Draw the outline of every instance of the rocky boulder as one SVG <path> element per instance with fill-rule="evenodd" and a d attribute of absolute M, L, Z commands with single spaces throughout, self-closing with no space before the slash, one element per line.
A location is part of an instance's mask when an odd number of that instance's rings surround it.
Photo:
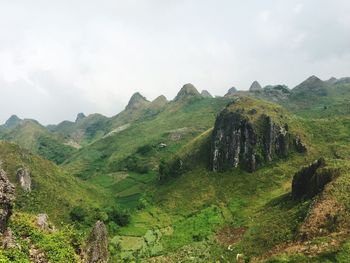
<path fill-rule="evenodd" d="M 226 107 L 217 117 L 212 135 L 211 144 L 211 162 L 213 171 L 224 171 L 228 169 L 240 167 L 249 172 L 253 172 L 265 162 L 270 162 L 276 158 L 284 158 L 292 151 L 299 151 L 295 146 L 296 137 L 289 131 L 289 127 L 278 107 L 274 109 L 272 105 L 264 102 L 245 97 L 242 97 Z"/>
<path fill-rule="evenodd" d="M 102 221 L 97 221 L 94 226 L 91 233 L 90 233 L 85 251 L 84 262 L 89 263 L 103 263 L 107 262 L 109 257 L 108 248 L 108 236 L 106 227 Z"/>
<path fill-rule="evenodd" d="M 12 202 L 14 201 L 15 195 L 15 189 L 8 179 L 5 172 L 0 168 L 0 231 L 1 233 L 7 228 L 7 224 L 10 217 L 12 213 Z"/>
<path fill-rule="evenodd" d="M 12 230 L 9 228 L 7 228 L 4 232 L 1 238 L 1 247 L 4 249 L 6 249 L 18 248 L 21 247 L 17 244 L 15 236 L 13 234 Z"/>
<path fill-rule="evenodd" d="M 19 168 L 21 169 L 18 169 L 16 174 L 17 176 L 18 181 L 22 189 L 26 192 L 31 192 L 31 178 L 30 171 L 28 169 L 24 168 Z"/>
<path fill-rule="evenodd" d="M 335 177 L 339 175 L 339 171 L 334 169 L 329 169 L 323 168 L 327 165 L 325 161 L 322 157 L 311 164 L 303 168 L 294 175 L 292 182 L 292 197 L 295 199 L 306 197 L 307 198 L 311 198 L 313 197 L 322 191 L 326 184 L 332 181 Z"/>

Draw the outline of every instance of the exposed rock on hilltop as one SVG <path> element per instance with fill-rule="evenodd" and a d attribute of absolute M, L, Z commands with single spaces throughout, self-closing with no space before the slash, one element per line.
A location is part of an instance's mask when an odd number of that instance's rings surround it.
<path fill-rule="evenodd" d="M 325 159 L 321 158 L 308 166 L 303 168 L 298 172 L 294 175 L 292 183 L 292 197 L 296 199 L 297 198 L 306 197 L 311 198 L 316 195 L 323 190 L 324 186 L 337 176 L 337 171 L 333 169 L 334 170 L 328 169 L 320 169 L 326 166 Z"/>
<path fill-rule="evenodd" d="M 233 95 L 237 93 L 237 89 L 235 87 L 231 87 L 225 95 L 226 96 L 228 96 Z"/>
<path fill-rule="evenodd" d="M 224 109 L 218 116 L 216 120 L 212 136 L 211 158 L 213 171 L 223 171 L 230 168 L 242 167 L 246 171 L 252 172 L 265 162 L 269 162 L 276 158 L 286 157 L 290 151 L 296 151 L 297 137 L 291 134 L 288 124 L 285 120 L 282 111 L 278 107 L 271 104 L 245 97 L 242 97 Z M 301 143 L 299 138 L 297 143 Z"/>
<path fill-rule="evenodd" d="M 258 81 L 254 81 L 250 87 L 249 91 L 252 92 L 257 92 L 262 90 L 262 88 Z"/>
<path fill-rule="evenodd" d="M 167 98 L 163 95 L 161 95 L 159 96 L 150 103 L 150 107 L 153 108 L 160 108 L 166 105 L 168 102 Z"/>
<path fill-rule="evenodd" d="M 77 122 L 87 117 L 86 116 L 84 113 L 78 113 L 76 118 L 75 122 Z"/>
<path fill-rule="evenodd" d="M 12 203 L 15 197 L 15 189 L 8 179 L 5 172 L 0 168 L 0 231 L 1 233 L 6 229 L 8 220 L 10 217 L 12 213 Z"/>
<path fill-rule="evenodd" d="M 213 97 L 207 90 L 203 90 L 201 93 L 201 96 L 205 98 L 213 98 Z"/>
<path fill-rule="evenodd" d="M 139 93 L 137 92 L 133 94 L 129 101 L 128 105 L 126 106 L 126 110 L 135 110 L 143 107 L 149 104 L 150 102 L 143 96 Z"/>
<path fill-rule="evenodd" d="M 103 263 L 107 262 L 109 257 L 108 248 L 108 237 L 107 230 L 103 222 L 99 221 L 97 221 L 94 226 L 90 235 L 87 242 L 87 245 L 85 253 L 85 258 L 84 262 L 89 263 Z"/>
<path fill-rule="evenodd" d="M 7 128 L 12 128 L 16 126 L 22 122 L 22 118 L 21 120 L 17 115 L 13 115 L 5 122 L 4 126 Z"/>
<path fill-rule="evenodd" d="M 184 99 L 184 98 L 193 97 L 200 97 L 200 94 L 196 88 L 192 84 L 188 83 L 189 84 L 185 84 L 178 93 L 174 100 L 174 101 L 178 101 Z"/>

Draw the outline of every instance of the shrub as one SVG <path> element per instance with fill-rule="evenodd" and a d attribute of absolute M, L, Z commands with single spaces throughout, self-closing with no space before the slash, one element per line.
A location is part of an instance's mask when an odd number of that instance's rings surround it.
<path fill-rule="evenodd" d="M 113 207 L 109 210 L 108 215 L 109 221 L 112 221 L 116 223 L 117 225 L 122 226 L 127 226 L 130 222 L 130 212 L 125 209 L 115 206 L 116 207 Z"/>
<path fill-rule="evenodd" d="M 70 217 L 72 221 L 82 222 L 85 221 L 86 215 L 87 217 L 86 211 L 82 208 L 83 207 L 78 206 L 74 207 L 70 213 Z"/>

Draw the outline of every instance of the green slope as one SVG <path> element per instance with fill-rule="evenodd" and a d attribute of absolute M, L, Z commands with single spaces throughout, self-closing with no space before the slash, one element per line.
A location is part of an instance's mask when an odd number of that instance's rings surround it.
<path fill-rule="evenodd" d="M 71 158 L 65 162 L 64 167 L 76 175 L 87 178 L 87 177 L 99 174 L 106 174 L 116 172 L 132 166 L 127 164 L 128 158 L 133 157 L 136 159 L 132 162 L 147 162 L 147 170 L 151 171 L 157 168 L 160 158 L 167 158 L 176 152 L 180 147 L 199 134 L 211 127 L 217 112 L 230 100 L 225 98 L 219 98 L 215 99 L 196 98 L 192 99 L 187 99 L 167 104 L 162 111 L 154 115 L 143 115 L 135 121 L 128 124 L 125 129 L 119 132 L 115 132 L 81 149 Z M 159 147 L 161 143 L 167 144 L 163 149 Z M 143 151 L 141 147 L 146 147 Z M 137 168 L 133 170 L 140 171 Z"/>
<path fill-rule="evenodd" d="M 96 207 L 103 207 L 108 201 L 102 191 L 96 187 L 73 177 L 53 163 L 30 153 L 29 151 L 22 149 L 16 145 L 8 142 L 0 141 L 0 154 L 1 166 L 5 171 L 10 181 L 16 185 L 16 210 L 33 213 L 47 213 L 55 223 L 66 222 L 70 222 L 69 214 L 73 207 L 81 205 L 89 209 Z M 26 168 L 30 171 L 32 179 L 32 191 L 28 194 L 21 189 L 16 173 L 19 168 Z"/>
<path fill-rule="evenodd" d="M 64 138 L 61 136 L 57 136 L 53 134 L 44 127 L 37 122 L 33 120 L 22 120 L 14 126 L 0 126 L 0 139 L 16 143 L 22 147 L 29 150 L 34 153 L 40 155 L 45 158 L 55 162 L 59 164 L 69 157 L 75 150 L 73 147 L 66 144 Z"/>

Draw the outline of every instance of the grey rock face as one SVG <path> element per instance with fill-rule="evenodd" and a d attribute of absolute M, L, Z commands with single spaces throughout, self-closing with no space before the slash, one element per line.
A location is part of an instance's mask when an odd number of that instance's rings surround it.
<path fill-rule="evenodd" d="M 99 221 L 97 221 L 94 226 L 92 232 L 91 232 L 87 242 L 87 245 L 85 253 L 85 262 L 88 263 L 103 263 L 107 262 L 109 257 L 108 248 L 108 237 L 107 230 L 103 222 Z"/>
<path fill-rule="evenodd" d="M 87 117 L 86 116 L 84 113 L 78 113 L 76 118 L 75 122 L 77 122 Z"/>
<path fill-rule="evenodd" d="M 8 220 L 12 213 L 12 202 L 14 201 L 15 195 L 15 189 L 8 179 L 5 172 L 0 168 L 0 231 L 1 233 L 5 230 L 7 226 Z"/>
<path fill-rule="evenodd" d="M 235 87 L 231 87 L 225 95 L 226 97 L 229 96 L 233 95 L 237 93 L 237 89 Z"/>
<path fill-rule="evenodd" d="M 17 243 L 14 235 L 13 234 L 12 230 L 9 228 L 7 228 L 4 232 L 2 236 L 1 245 L 2 248 L 5 249 L 18 248 L 20 247 Z"/>
<path fill-rule="evenodd" d="M 339 175 L 339 170 L 335 169 L 331 169 L 323 168 L 327 165 L 325 161 L 322 157 L 311 164 L 303 168 L 299 171 L 293 176 L 292 185 L 292 198 L 296 199 L 304 197 L 311 198 L 321 192 L 326 184 L 330 182 Z"/>
<path fill-rule="evenodd" d="M 4 126 L 7 128 L 12 128 L 16 126 L 22 122 L 22 118 L 21 120 L 17 115 L 13 115 L 5 122 Z"/>
<path fill-rule="evenodd" d="M 249 91 L 252 92 L 258 92 L 262 90 L 262 88 L 258 81 L 254 81 L 250 87 Z"/>
<path fill-rule="evenodd" d="M 149 104 L 150 102 L 143 96 L 140 93 L 136 92 L 138 93 L 134 93 L 130 99 L 128 105 L 126 106 L 126 110 L 135 110 L 143 107 Z"/>
<path fill-rule="evenodd" d="M 217 116 L 212 136 L 211 156 L 212 168 L 213 171 L 223 171 L 227 169 L 240 167 L 249 172 L 255 171 L 259 166 L 265 162 L 271 162 L 273 159 L 286 157 L 291 150 L 295 150 L 293 143 L 293 136 L 289 133 L 288 124 L 281 125 L 274 123 L 273 119 L 269 116 L 263 114 L 257 117 L 259 119 L 253 124 L 244 114 L 243 109 L 232 112 L 225 109 Z M 255 110 L 250 110 L 247 114 L 257 114 Z"/>
<path fill-rule="evenodd" d="M 19 170 L 18 168 L 16 175 L 17 173 L 17 178 L 20 185 L 22 189 L 26 192 L 31 192 L 31 176 L 29 170 L 25 168 L 20 168 Z"/>
<path fill-rule="evenodd" d="M 185 84 L 178 93 L 174 100 L 174 101 L 178 101 L 185 98 L 192 97 L 200 97 L 200 94 L 196 88 L 192 84 L 188 83 L 189 84 Z"/>
<path fill-rule="evenodd" d="M 44 213 L 42 214 L 38 214 L 37 217 L 37 225 L 40 229 L 48 231 L 49 230 L 53 230 L 50 225 L 49 223 L 48 216 L 48 215 Z"/>

